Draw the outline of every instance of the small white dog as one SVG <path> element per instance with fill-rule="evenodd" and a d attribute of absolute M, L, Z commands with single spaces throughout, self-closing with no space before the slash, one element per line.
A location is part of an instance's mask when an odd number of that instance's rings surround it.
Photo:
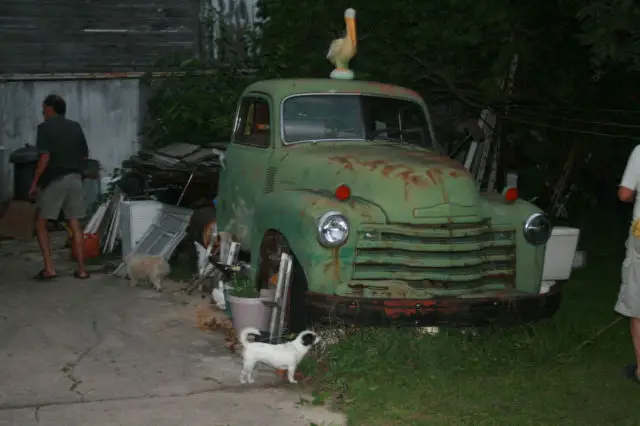
<path fill-rule="evenodd" d="M 125 260 L 125 264 L 131 287 L 136 287 L 138 280 L 150 281 L 156 291 L 162 291 L 162 281 L 170 272 L 170 265 L 160 256 L 151 256 L 139 254 L 135 254 L 128 256 Z"/>
<path fill-rule="evenodd" d="M 250 342 L 248 339 L 249 335 L 261 335 L 260 331 L 252 327 L 247 327 L 240 332 L 240 341 L 243 347 L 242 355 L 243 357 L 243 368 L 240 377 L 240 383 L 254 383 L 253 375 L 256 363 L 261 362 L 267 364 L 276 369 L 287 369 L 289 383 L 298 383 L 294 378 L 297 367 L 313 345 L 319 343 L 320 339 L 315 332 L 308 330 L 302 331 L 293 341 L 280 344 L 273 344 L 258 342 Z"/>

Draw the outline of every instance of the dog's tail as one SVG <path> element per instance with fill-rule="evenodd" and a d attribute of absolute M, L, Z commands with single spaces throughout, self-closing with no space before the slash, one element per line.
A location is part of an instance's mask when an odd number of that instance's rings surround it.
<path fill-rule="evenodd" d="M 246 327 L 241 331 L 239 339 L 242 345 L 245 346 L 250 343 L 248 339 L 249 334 L 250 335 L 255 335 L 260 336 L 261 334 L 259 330 L 257 328 L 253 327 Z"/>

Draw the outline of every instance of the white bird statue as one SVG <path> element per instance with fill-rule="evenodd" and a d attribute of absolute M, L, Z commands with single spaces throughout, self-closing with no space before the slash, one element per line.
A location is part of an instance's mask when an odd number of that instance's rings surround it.
<path fill-rule="evenodd" d="M 355 56 L 357 43 L 355 16 L 356 12 L 353 8 L 345 9 L 344 15 L 346 26 L 346 36 L 332 41 L 326 57 L 335 67 L 330 76 L 331 78 L 340 79 L 353 79 L 353 72 L 348 67 L 349 61 Z"/>

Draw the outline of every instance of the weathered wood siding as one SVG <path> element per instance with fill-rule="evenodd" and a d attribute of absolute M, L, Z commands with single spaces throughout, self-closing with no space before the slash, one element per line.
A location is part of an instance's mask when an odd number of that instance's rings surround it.
<path fill-rule="evenodd" d="M 154 65 L 159 58 L 178 53 L 194 54 L 197 50 L 198 42 L 200 4 L 198 0 L 0 0 L 0 74 L 32 73 L 145 71 Z"/>

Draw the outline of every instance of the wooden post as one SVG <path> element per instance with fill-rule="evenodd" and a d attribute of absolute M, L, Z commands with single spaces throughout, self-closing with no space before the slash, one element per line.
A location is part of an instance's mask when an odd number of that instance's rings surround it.
<path fill-rule="evenodd" d="M 506 83 L 507 98 L 507 104 L 504 110 L 505 118 L 508 114 L 509 108 L 509 101 L 513 92 L 515 77 L 518 65 L 518 54 L 514 54 L 510 66 Z M 502 137 L 498 134 L 491 164 L 491 168 L 488 185 L 488 191 L 494 191 L 497 176 L 498 164 L 500 157 L 500 146 Z M 504 91 L 505 82 L 504 79 L 501 86 Z"/>

